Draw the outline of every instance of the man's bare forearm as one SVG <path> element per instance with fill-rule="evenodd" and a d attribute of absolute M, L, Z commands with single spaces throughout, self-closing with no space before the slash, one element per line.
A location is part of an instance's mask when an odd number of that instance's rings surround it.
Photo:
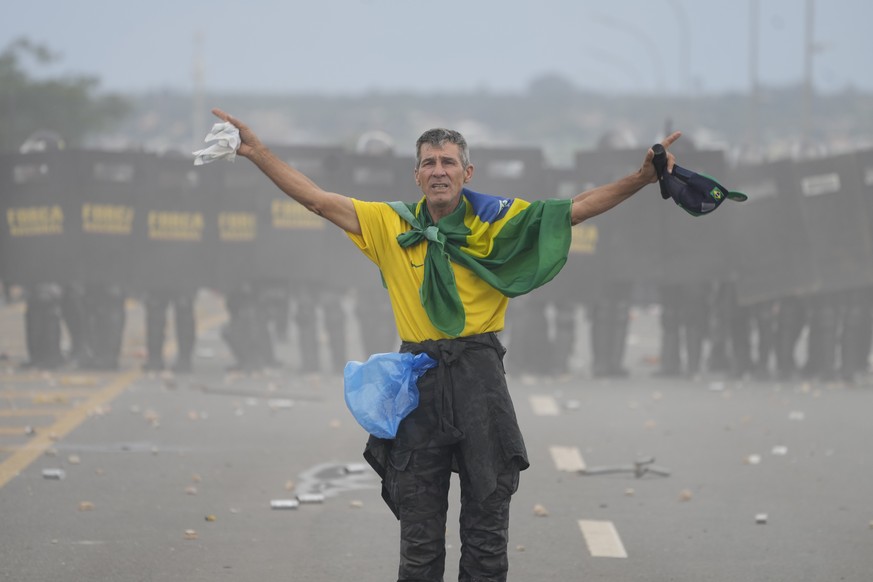
<path fill-rule="evenodd" d="M 260 146 L 246 156 L 284 193 L 299 203 L 308 210 L 331 221 L 342 229 L 353 233 L 360 234 L 360 225 L 351 199 L 336 193 L 326 192 L 308 177 L 280 159 L 268 147 Z"/>
<path fill-rule="evenodd" d="M 593 188 L 582 193 L 573 198 L 571 216 L 572 225 L 575 225 L 609 210 L 630 197 L 649 183 L 651 180 L 638 171 L 614 182 Z"/>
<path fill-rule="evenodd" d="M 272 151 L 265 147 L 259 147 L 247 157 L 281 190 L 287 195 L 314 213 L 318 214 L 317 205 L 319 194 L 324 192 L 312 180 L 277 157 Z"/>

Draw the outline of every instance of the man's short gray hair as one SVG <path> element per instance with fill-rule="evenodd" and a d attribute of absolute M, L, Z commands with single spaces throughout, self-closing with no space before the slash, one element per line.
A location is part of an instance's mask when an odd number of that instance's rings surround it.
<path fill-rule="evenodd" d="M 419 137 L 416 143 L 416 169 L 420 166 L 421 160 L 421 148 L 423 144 L 428 144 L 434 147 L 442 147 L 447 143 L 452 143 L 458 146 L 460 155 L 460 159 L 463 169 L 470 165 L 469 149 L 465 139 L 458 131 L 442 128 L 435 128 L 426 131 Z"/>

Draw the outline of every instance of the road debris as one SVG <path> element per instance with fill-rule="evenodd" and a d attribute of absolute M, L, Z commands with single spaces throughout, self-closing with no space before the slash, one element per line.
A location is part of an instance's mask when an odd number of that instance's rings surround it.
<path fill-rule="evenodd" d="M 297 499 L 278 499 L 274 500 L 271 500 L 270 505 L 272 509 L 295 509 L 299 507 L 300 503 Z"/>
<path fill-rule="evenodd" d="M 42 471 L 42 475 L 44 479 L 60 480 L 65 479 L 66 473 L 63 469 L 57 468 L 47 468 Z"/>
<path fill-rule="evenodd" d="M 679 501 L 684 502 L 690 501 L 693 497 L 693 492 L 688 489 L 684 489 L 680 491 L 679 496 Z"/>
<path fill-rule="evenodd" d="M 89 501 L 83 501 L 79 503 L 78 508 L 79 511 L 90 511 L 94 510 L 94 506 L 95 507 L 93 503 Z"/>
<path fill-rule="evenodd" d="M 755 523 L 758 524 L 767 524 L 768 520 L 768 514 L 766 513 L 759 513 L 755 515 Z"/>
<path fill-rule="evenodd" d="M 540 517 L 545 517 L 549 516 L 549 512 L 543 505 L 539 504 L 535 504 L 533 508 L 533 512 L 535 516 Z"/>
<path fill-rule="evenodd" d="M 326 497 L 322 494 L 316 493 L 309 493 L 307 494 L 299 494 L 296 496 L 298 501 L 301 503 L 310 504 L 319 503 L 323 503 Z"/>
<path fill-rule="evenodd" d="M 288 399 L 271 399 L 267 401 L 268 407 L 272 410 L 288 409 L 292 408 L 295 404 L 294 400 Z"/>
<path fill-rule="evenodd" d="M 187 529 L 184 533 L 184 539 L 187 540 L 197 540 L 199 536 L 198 535 L 197 531 L 192 529 Z"/>

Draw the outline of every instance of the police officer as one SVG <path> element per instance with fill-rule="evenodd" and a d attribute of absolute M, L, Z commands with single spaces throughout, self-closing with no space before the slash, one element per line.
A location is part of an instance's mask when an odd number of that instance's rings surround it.
<path fill-rule="evenodd" d="M 145 294 L 144 299 L 146 326 L 146 337 L 147 359 L 142 369 L 149 371 L 160 371 L 166 367 L 163 356 L 168 309 L 172 305 L 174 318 L 177 352 L 176 359 L 170 370 L 179 373 L 188 373 L 192 371 L 192 358 L 196 336 L 196 328 L 194 307 L 196 296 L 196 289 L 162 287 L 149 289 Z"/>

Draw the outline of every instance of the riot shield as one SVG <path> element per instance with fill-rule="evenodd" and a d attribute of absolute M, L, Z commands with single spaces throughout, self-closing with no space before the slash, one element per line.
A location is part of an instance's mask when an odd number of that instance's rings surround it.
<path fill-rule="evenodd" d="M 133 231 L 135 211 L 134 207 L 138 186 L 144 179 L 142 162 L 146 154 L 96 151 L 71 152 L 75 167 L 74 192 L 78 208 L 70 225 L 77 233 L 82 260 L 76 261 L 77 279 L 84 284 L 113 285 L 129 288 L 136 264 L 133 259 L 135 250 Z"/>
<path fill-rule="evenodd" d="M 798 188 L 805 230 L 809 239 L 816 276 L 816 291 L 821 292 L 841 291 L 873 284 L 873 235 L 867 213 L 868 202 L 864 195 L 863 177 L 860 170 L 858 157 L 854 154 L 846 154 L 832 157 L 802 161 L 794 165 L 795 178 Z"/>
<path fill-rule="evenodd" d="M 311 284 L 320 284 L 331 263 L 326 259 L 325 242 L 326 237 L 344 238 L 339 229 L 323 218 L 311 212 L 281 191 L 251 164 L 246 164 L 247 168 L 232 168 L 227 171 L 241 174 L 233 177 L 238 186 L 248 185 L 237 194 L 252 198 L 255 203 L 260 228 L 257 236 L 256 277 L 260 279 L 280 279 Z M 275 155 L 300 171 L 326 191 L 336 191 L 336 173 L 342 151 L 340 147 L 326 146 L 280 146 L 271 148 Z"/>
<path fill-rule="evenodd" d="M 4 265 L 4 283 L 26 286 L 50 282 L 65 284 L 74 281 L 79 262 L 85 259 L 79 247 L 80 240 L 77 235 L 78 215 L 80 208 L 75 182 L 76 170 L 74 156 L 69 150 L 43 153 L 11 154 L 0 158 L 1 185 L 3 194 L 0 198 L 3 218 L 0 234 L 0 264 Z"/>
<path fill-rule="evenodd" d="M 667 284 L 684 284 L 729 279 L 733 270 L 735 255 L 730 252 L 731 240 L 728 228 L 728 214 L 737 213 L 740 221 L 745 214 L 742 205 L 729 201 L 720 205 L 717 212 L 697 218 L 684 211 L 671 200 L 663 200 L 659 206 L 660 230 L 658 246 L 662 254 L 661 265 L 661 282 Z M 727 180 L 724 153 L 719 150 L 693 150 L 677 154 L 677 164 L 698 173 L 710 176 L 728 188 L 736 189 Z"/>
<path fill-rule="evenodd" d="M 603 254 L 603 248 L 600 238 L 600 225 L 603 217 L 595 217 L 574 227 L 566 265 L 555 279 L 536 292 L 547 300 L 567 304 L 586 302 L 600 292 L 607 261 Z M 541 192 L 544 198 L 557 198 L 566 199 L 573 198 L 585 189 L 584 177 L 574 168 L 561 168 L 549 167 L 544 169 L 541 184 Z"/>
<path fill-rule="evenodd" d="M 397 350 L 398 337 L 387 291 L 384 286 L 379 269 L 356 248 L 346 235 L 331 225 L 325 237 L 325 267 L 323 283 L 327 288 L 343 292 L 353 288 L 366 354 Z M 413 178 L 414 158 L 396 156 L 390 153 L 372 154 L 343 152 L 334 176 L 337 192 L 364 201 L 416 201 L 420 196 Z"/>
<path fill-rule="evenodd" d="M 416 188 L 413 178 L 414 160 L 407 158 L 399 158 L 391 154 L 366 154 L 346 151 L 340 157 L 332 181 L 339 193 L 364 201 L 416 201 L 420 195 Z M 328 225 L 329 229 L 325 236 L 326 263 L 322 282 L 330 288 L 366 288 L 384 291 L 379 271 L 369 260 L 365 258 L 344 233 L 332 225 Z"/>
<path fill-rule="evenodd" d="M 661 280 L 663 252 L 659 246 L 661 232 L 660 215 L 662 200 L 656 186 L 652 185 L 645 188 L 623 203 L 597 217 L 598 245 L 603 265 L 598 272 L 606 280 L 617 280 L 641 283 L 655 282 Z M 621 150 L 598 150 L 577 152 L 575 160 L 577 170 L 584 181 L 582 191 L 620 179 L 638 170 L 646 150 L 640 148 Z"/>
<path fill-rule="evenodd" d="M 204 243 L 208 250 L 208 274 L 209 286 L 226 293 L 236 289 L 244 283 L 253 284 L 257 270 L 258 240 L 262 233 L 263 225 L 258 212 L 260 200 L 274 191 L 275 187 L 254 165 L 243 161 L 242 163 L 226 164 L 212 164 L 201 167 L 200 183 L 202 188 L 208 192 L 208 204 L 203 207 L 205 224 Z"/>
<path fill-rule="evenodd" d="M 869 218 L 873 221 L 873 149 L 865 149 L 855 153 L 857 162 L 856 162 L 860 177 L 863 196 L 866 202 L 866 206 Z"/>
<path fill-rule="evenodd" d="M 804 218 L 791 161 L 784 160 L 760 165 L 740 165 L 729 170 L 730 177 L 727 181 L 731 188 L 746 193 L 749 198 L 743 205 L 743 212 L 730 214 L 726 216 L 730 234 L 730 247 L 726 250 L 737 256 L 736 277 L 737 300 L 743 306 L 794 295 L 805 295 L 814 292 L 818 285 L 814 267 L 812 245 L 804 224 Z"/>
<path fill-rule="evenodd" d="M 160 289 L 174 289 L 190 291 L 211 284 L 210 267 L 210 255 L 217 249 L 207 247 L 206 240 L 212 223 L 207 218 L 207 214 L 215 215 L 218 202 L 216 193 L 207 182 L 207 173 L 211 173 L 211 177 L 222 170 L 218 164 L 195 167 L 189 158 L 178 156 L 158 156 L 149 154 L 143 156 L 141 178 L 136 181 L 138 193 L 134 200 L 133 238 L 135 243 L 134 260 L 135 265 L 131 280 L 133 289 L 138 292 Z"/>

